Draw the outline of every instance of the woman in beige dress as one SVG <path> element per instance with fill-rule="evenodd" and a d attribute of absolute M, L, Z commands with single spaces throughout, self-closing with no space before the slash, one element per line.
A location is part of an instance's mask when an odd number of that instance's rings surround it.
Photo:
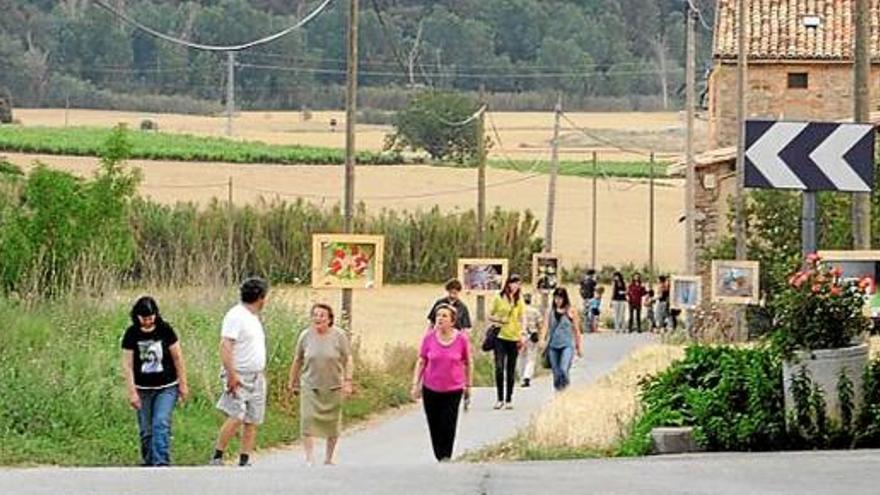
<path fill-rule="evenodd" d="M 288 386 L 293 393 L 300 396 L 300 421 L 307 465 L 312 465 L 314 461 L 314 437 L 326 438 L 325 464 L 333 464 L 336 445 L 341 431 L 342 400 L 353 392 L 352 383 L 353 363 L 350 345 L 347 337 L 343 331 L 333 326 L 334 316 L 332 308 L 325 304 L 315 304 L 311 311 L 312 325 L 300 334 L 294 359 L 290 372 Z"/>

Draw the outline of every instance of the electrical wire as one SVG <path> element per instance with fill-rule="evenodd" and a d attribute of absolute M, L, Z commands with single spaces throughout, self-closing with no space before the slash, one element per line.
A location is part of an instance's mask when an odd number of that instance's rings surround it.
<path fill-rule="evenodd" d="M 700 9 L 696 7 L 693 0 L 687 0 L 690 10 L 695 13 L 703 28 L 711 33 L 713 31 L 712 27 L 708 25 Z"/>
<path fill-rule="evenodd" d="M 155 37 L 176 44 L 198 50 L 218 52 L 236 52 L 273 42 L 304 26 L 319 15 L 334 0 L 326 0 L 308 15 L 293 25 L 283 30 L 268 36 L 242 44 L 225 46 L 219 45 L 210 45 L 190 42 L 161 32 L 147 26 L 133 19 L 109 5 L 102 0 L 92 0 L 95 4 L 111 13 L 130 25 Z"/>

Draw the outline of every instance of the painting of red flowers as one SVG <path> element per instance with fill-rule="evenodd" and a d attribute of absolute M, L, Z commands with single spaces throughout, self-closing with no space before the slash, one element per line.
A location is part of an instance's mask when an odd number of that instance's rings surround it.
<path fill-rule="evenodd" d="M 381 287 L 383 279 L 382 269 L 383 265 L 384 236 L 337 234 L 315 234 L 313 238 L 312 279 L 312 288 L 334 288 L 369 289 Z"/>

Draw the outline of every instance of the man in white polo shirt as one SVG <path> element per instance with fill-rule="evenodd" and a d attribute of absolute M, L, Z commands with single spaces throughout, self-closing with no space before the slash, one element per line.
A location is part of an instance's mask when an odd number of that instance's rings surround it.
<path fill-rule="evenodd" d="M 266 404 L 266 383 L 265 379 L 266 353 L 265 334 L 259 314 L 265 306 L 268 287 L 266 282 L 258 278 L 249 278 L 240 287 L 241 302 L 228 311 L 222 322 L 220 352 L 222 367 L 221 375 L 224 385 L 224 391 L 216 405 L 227 417 L 220 430 L 211 464 L 222 465 L 224 452 L 229 442 L 243 424 L 239 466 L 247 466 L 250 462 L 250 457 L 255 447 L 257 428 L 263 422 Z"/>

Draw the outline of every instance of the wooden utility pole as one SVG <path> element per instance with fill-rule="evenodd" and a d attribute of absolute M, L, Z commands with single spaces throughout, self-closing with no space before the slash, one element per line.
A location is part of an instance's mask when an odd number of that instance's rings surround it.
<path fill-rule="evenodd" d="M 869 41 L 870 33 L 869 0 L 855 0 L 855 16 L 854 103 L 854 123 L 870 123 L 870 90 L 869 86 L 870 72 L 870 45 Z M 854 249 L 861 250 L 867 250 L 871 248 L 871 193 L 853 193 L 852 216 Z"/>
<path fill-rule="evenodd" d="M 686 270 L 689 275 L 697 275 L 696 237 L 696 166 L 694 156 L 695 95 L 695 18 L 696 13 L 691 10 L 688 2 L 686 9 L 687 28 L 686 57 L 686 146 L 685 150 L 686 172 L 685 204 L 686 208 L 685 225 Z"/>
<path fill-rule="evenodd" d="M 354 229 L 354 208 L 355 152 L 356 115 L 357 101 L 358 37 L 358 0 L 349 0 L 347 66 L 346 111 L 346 132 L 344 214 L 344 233 L 352 233 Z M 342 289 L 342 319 L 351 331 L 353 316 L 353 294 L 352 289 Z"/>
<path fill-rule="evenodd" d="M 745 176 L 744 172 L 745 162 L 745 133 L 746 105 L 745 96 L 747 76 L 747 60 L 746 33 L 747 13 L 749 0 L 738 0 L 738 20 L 737 24 L 738 48 L 736 87 L 737 115 L 737 140 L 735 210 L 735 224 L 736 260 L 746 260 L 745 203 L 744 188 Z"/>
<path fill-rule="evenodd" d="M 228 180 L 228 191 L 227 214 L 228 227 L 227 246 L 227 266 L 228 272 L 227 283 L 230 285 L 234 284 L 235 280 L 234 257 L 233 248 L 234 250 L 234 223 L 233 200 L 233 179 L 231 175 Z"/>
<path fill-rule="evenodd" d="M 745 163 L 745 133 L 746 105 L 745 96 L 747 80 L 747 49 L 746 45 L 747 15 L 749 0 L 739 0 L 737 30 L 738 46 L 736 89 L 737 111 L 737 145 L 736 168 L 735 213 L 735 256 L 737 260 L 745 260 L 747 256 L 745 206 L 745 195 L 744 191 L 745 177 L 744 171 Z M 742 341 L 747 340 L 748 334 L 745 323 L 745 313 L 742 307 L 737 307 L 734 313 L 735 325 L 737 340 Z M 692 319 L 689 312 L 686 316 L 689 332 Z"/>
<path fill-rule="evenodd" d="M 592 209 L 591 256 L 591 268 L 597 271 L 597 222 L 598 218 L 597 205 L 597 193 L 598 169 L 598 161 L 597 152 L 593 150 L 592 155 L 593 172 L 592 179 Z"/>
<path fill-rule="evenodd" d="M 477 212 L 477 229 L 476 236 L 478 257 L 485 257 L 485 227 L 486 205 L 486 166 L 487 154 L 485 138 L 485 116 L 486 112 L 484 88 L 481 84 L 479 103 L 483 109 L 477 122 L 477 163 L 478 175 L 477 179 L 478 185 Z M 486 317 L 485 310 L 485 297 L 482 295 L 477 295 L 477 321 L 485 321 Z"/>
<path fill-rule="evenodd" d="M 653 151 L 650 154 L 650 169 L 649 192 L 649 280 L 649 287 L 653 289 L 655 274 L 655 155 Z"/>
<path fill-rule="evenodd" d="M 551 152 L 551 166 L 548 190 L 547 207 L 545 226 L 545 235 L 544 252 L 552 252 L 553 248 L 554 223 L 555 219 L 556 189 L 559 166 L 559 158 L 560 132 L 562 108 L 562 97 L 560 93 L 554 111 L 555 116 L 554 125 L 554 131 Z"/>
<path fill-rule="evenodd" d="M 225 132 L 226 136 L 231 136 L 233 131 L 233 117 L 235 109 L 235 52 L 229 51 L 227 54 L 227 78 L 226 113 L 226 125 Z"/>

